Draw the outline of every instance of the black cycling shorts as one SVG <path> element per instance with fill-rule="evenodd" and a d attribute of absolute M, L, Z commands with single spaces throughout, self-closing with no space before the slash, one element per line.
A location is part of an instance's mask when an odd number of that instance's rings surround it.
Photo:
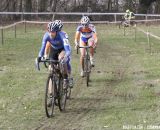
<path fill-rule="evenodd" d="M 49 58 L 56 60 L 58 60 L 58 57 L 60 53 L 64 50 L 64 48 L 60 49 L 54 49 L 51 45 L 50 49 Z"/>

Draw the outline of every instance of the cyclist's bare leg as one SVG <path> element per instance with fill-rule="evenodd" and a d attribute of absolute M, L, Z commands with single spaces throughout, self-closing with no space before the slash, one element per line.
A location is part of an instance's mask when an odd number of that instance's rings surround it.
<path fill-rule="evenodd" d="M 90 48 L 90 55 L 93 59 L 94 53 L 94 48 Z"/>
<path fill-rule="evenodd" d="M 92 46 L 92 48 L 90 48 L 90 58 L 92 66 L 94 67 L 94 57 L 93 59 L 94 53 L 94 49 L 95 45 L 93 37 L 92 39 L 91 37 L 88 41 L 89 46 Z"/>
<path fill-rule="evenodd" d="M 70 72 L 68 70 L 68 65 L 66 60 L 63 64 L 63 72 L 62 72 L 64 77 L 64 81 L 63 88 L 66 89 L 68 85 L 67 85 L 69 82 Z M 59 60 L 63 59 L 65 55 L 65 51 L 61 51 L 61 53 L 60 53 L 58 58 Z"/>
<path fill-rule="evenodd" d="M 84 61 L 85 53 L 85 49 L 84 48 L 80 48 L 80 52 L 81 54 L 80 59 L 81 71 L 85 70 L 84 69 Z M 86 45 L 81 39 L 80 42 L 80 46 L 86 46 Z"/>
<path fill-rule="evenodd" d="M 95 48 L 94 38 L 90 38 L 88 41 L 89 46 L 93 47 L 91 48 L 90 49 L 90 55 L 93 59 L 94 53 L 94 46 Z"/>
<path fill-rule="evenodd" d="M 65 55 L 65 51 L 64 50 L 62 51 L 61 52 L 58 57 L 59 60 L 63 59 Z"/>
<path fill-rule="evenodd" d="M 64 68 L 64 72 L 63 73 L 65 78 L 66 78 L 67 80 L 68 76 L 67 64 L 66 62 L 63 66 Z M 58 57 L 59 60 L 63 59 L 65 55 L 65 51 L 64 50 L 62 51 L 61 52 Z"/>

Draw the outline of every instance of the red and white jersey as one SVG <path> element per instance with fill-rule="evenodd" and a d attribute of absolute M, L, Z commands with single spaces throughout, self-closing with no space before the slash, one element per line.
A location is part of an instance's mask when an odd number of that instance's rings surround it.
<path fill-rule="evenodd" d="M 81 25 L 80 24 L 77 28 L 77 32 L 78 30 L 81 34 L 81 37 L 88 38 L 92 37 L 94 32 L 95 34 L 96 32 L 96 30 L 94 25 L 93 24 L 89 24 L 89 26 L 85 27 Z"/>

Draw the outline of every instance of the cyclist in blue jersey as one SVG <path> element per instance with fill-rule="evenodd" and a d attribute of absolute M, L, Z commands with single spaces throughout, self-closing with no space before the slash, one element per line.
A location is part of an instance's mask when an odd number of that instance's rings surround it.
<path fill-rule="evenodd" d="M 43 37 L 41 49 L 40 48 L 39 54 L 37 60 L 39 63 L 41 60 L 41 58 L 45 58 L 49 57 L 51 59 L 62 61 L 62 59 L 66 67 L 63 68 L 65 68 L 64 72 L 65 80 L 64 78 L 64 82 L 66 85 L 69 81 L 69 79 L 73 80 L 72 79 L 70 75 L 71 75 L 71 66 L 70 62 L 71 56 L 71 47 L 69 42 L 67 33 L 61 31 L 63 26 L 63 22 L 62 24 L 61 20 L 55 20 L 55 21 L 48 23 L 48 30 L 44 35 Z"/>

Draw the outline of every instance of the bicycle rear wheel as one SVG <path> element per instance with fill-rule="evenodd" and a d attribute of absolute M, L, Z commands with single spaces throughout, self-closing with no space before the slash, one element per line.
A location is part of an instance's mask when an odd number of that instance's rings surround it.
<path fill-rule="evenodd" d="M 65 111 L 66 102 L 67 98 L 67 89 L 64 89 L 63 86 L 64 84 L 63 79 L 60 75 L 59 81 L 58 92 L 59 93 L 58 102 L 59 110 L 61 111 Z"/>
<path fill-rule="evenodd" d="M 45 108 L 46 116 L 49 118 L 53 116 L 55 101 L 55 89 L 56 85 L 54 80 L 52 76 L 48 76 L 47 83 L 46 84 L 45 99 Z"/>

